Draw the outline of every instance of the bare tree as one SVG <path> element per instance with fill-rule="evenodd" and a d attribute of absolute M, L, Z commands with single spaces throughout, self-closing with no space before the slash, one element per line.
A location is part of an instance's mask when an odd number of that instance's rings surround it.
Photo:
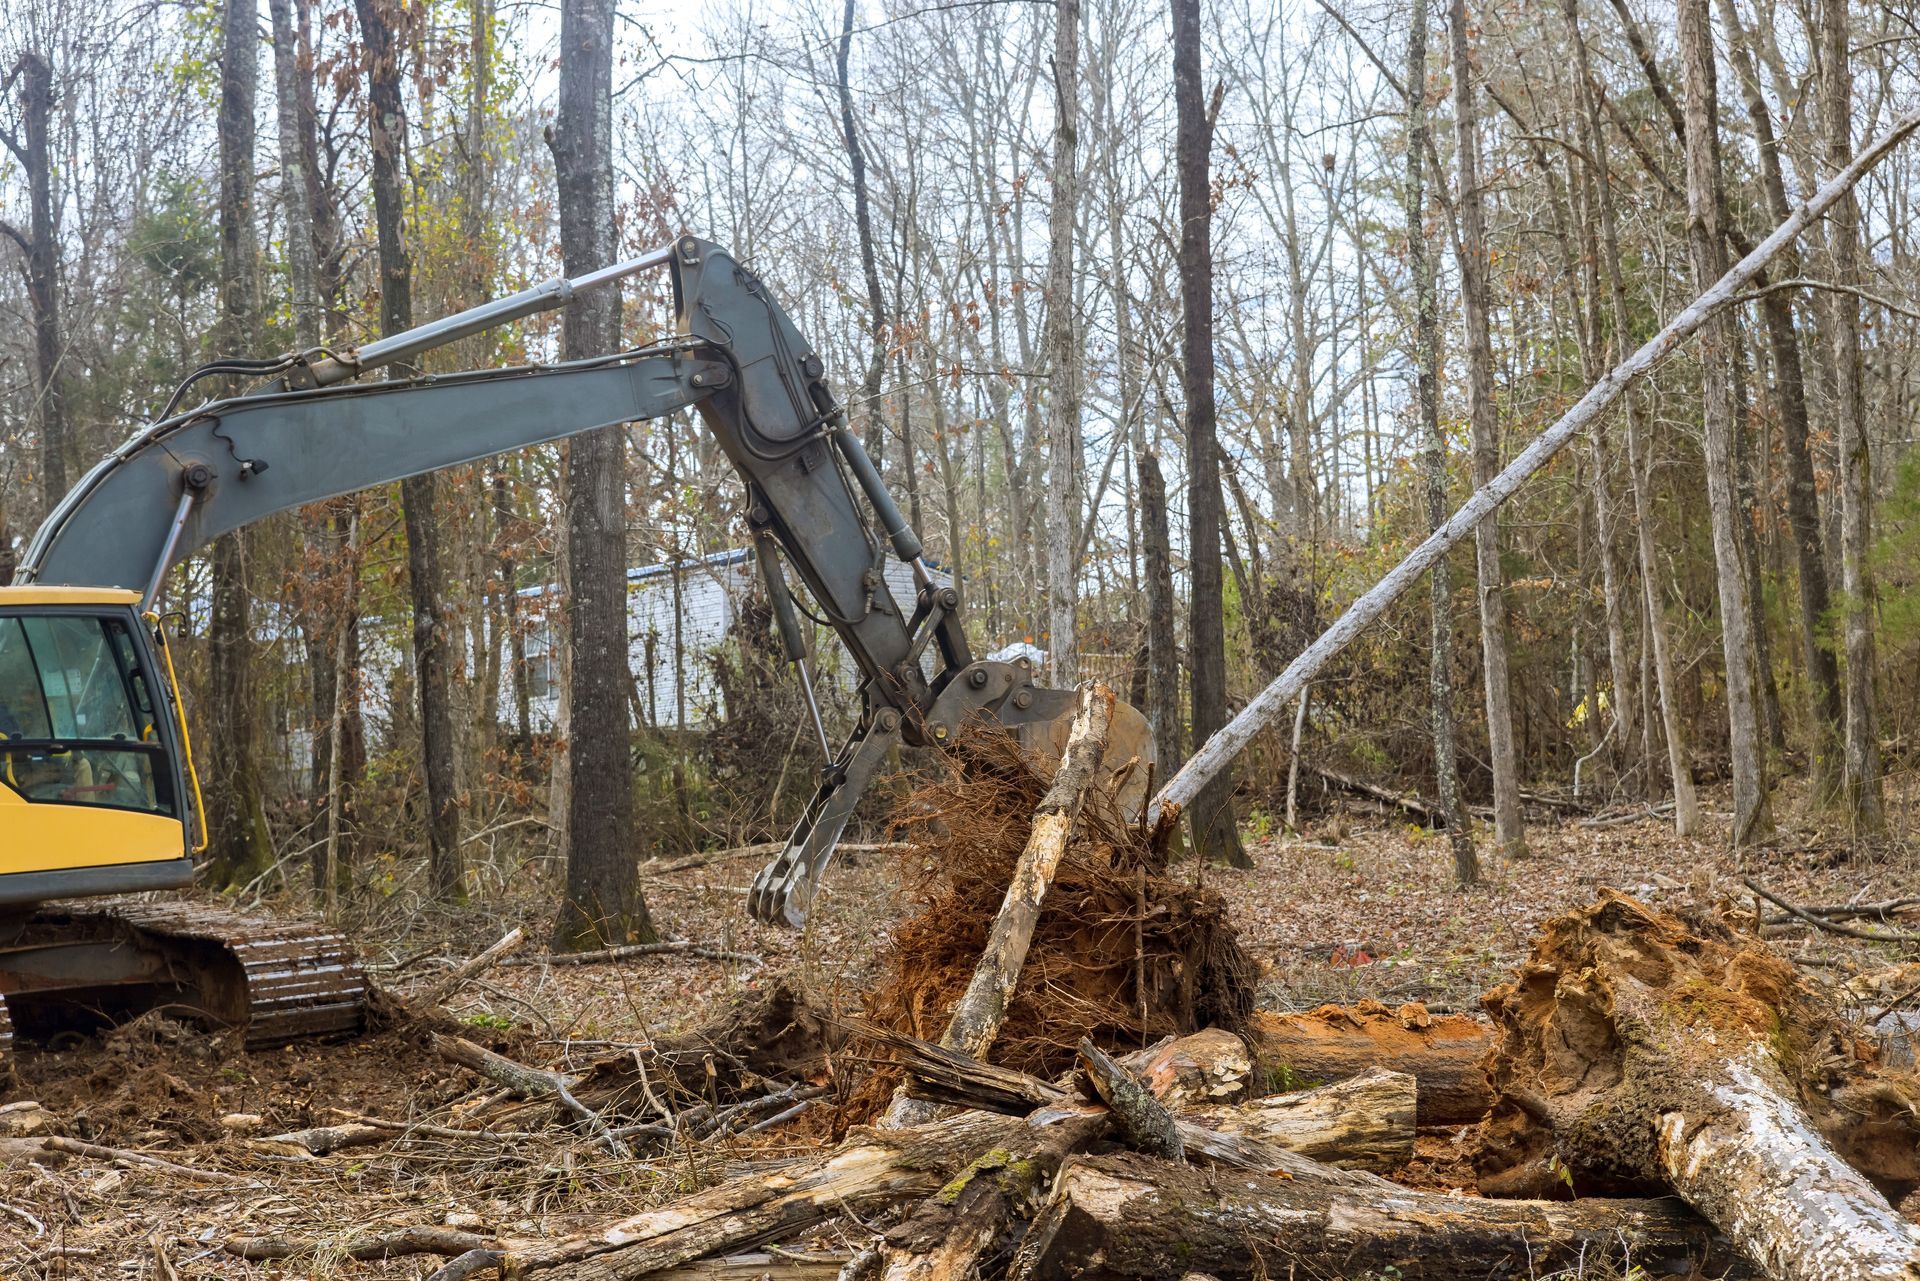
<path fill-rule="evenodd" d="M 1846 794 L 1854 830 L 1870 835 L 1885 828 L 1874 682 L 1876 651 L 1872 611 L 1875 586 L 1869 559 L 1872 543 L 1871 461 L 1863 391 L 1858 297 L 1849 290 L 1859 285 L 1859 214 L 1851 191 L 1837 203 L 1832 213 L 1829 239 L 1836 290 L 1831 303 L 1833 359 L 1836 382 L 1841 575 L 1843 588 Z M 1822 0 L 1819 9 L 1819 39 L 1823 77 L 1822 114 L 1829 172 L 1839 173 L 1851 161 L 1852 77 L 1846 0 Z"/>
<path fill-rule="evenodd" d="M 1200 49 L 1202 38 L 1199 0 L 1173 0 L 1173 52 L 1180 229 L 1179 273 L 1181 282 L 1188 466 L 1190 668 L 1192 687 L 1192 734 L 1198 745 L 1227 721 L 1227 685 L 1221 547 L 1221 494 L 1215 421 L 1210 162 L 1213 122 L 1202 92 Z M 1219 772 L 1193 800 L 1191 831 L 1197 856 L 1236 866 L 1253 866 L 1241 844 L 1233 804 L 1233 777 L 1230 769 Z"/>
<path fill-rule="evenodd" d="M 439 482 L 430 472 L 401 481 L 412 617 L 412 636 L 428 822 L 430 878 L 435 897 L 457 901 L 466 895 L 455 772 L 449 631 L 444 615 L 447 589 L 441 566 L 441 534 L 437 515 Z M 374 206 L 378 252 L 382 330 L 390 334 L 412 327 L 412 268 L 405 232 L 406 197 L 402 161 L 407 126 L 401 89 L 397 21 L 405 20 L 407 11 L 390 0 L 354 0 L 366 49 Z"/>
<path fill-rule="evenodd" d="M 1703 327 L 1700 346 L 1701 386 L 1706 475 L 1717 575 L 1734 789 L 1733 845 L 1747 845 L 1771 835 L 1772 823 L 1756 696 L 1752 618 L 1738 522 L 1742 519 L 1735 489 L 1734 427 L 1731 397 L 1731 326 L 1724 312 L 1718 312 Z M 1679 27 L 1685 97 L 1687 228 L 1696 286 L 1703 291 L 1720 278 L 1726 267 L 1720 209 L 1720 149 L 1717 131 L 1716 70 L 1707 0 L 1679 0 Z"/>
<path fill-rule="evenodd" d="M 1414 288 L 1416 401 L 1424 438 L 1423 475 L 1429 529 L 1437 529 L 1450 513 L 1447 489 L 1446 442 L 1440 423 L 1438 386 L 1439 330 L 1434 278 L 1425 225 L 1425 171 L 1430 140 L 1426 96 L 1428 18 L 1426 0 L 1413 0 L 1409 18 L 1405 88 L 1408 137 L 1404 192 L 1409 266 Z M 1478 883 L 1478 858 L 1460 790 L 1452 686 L 1453 631 L 1450 574 L 1444 557 L 1430 569 L 1430 709 L 1437 788 L 1454 858 L 1456 882 L 1463 889 Z"/>
<path fill-rule="evenodd" d="M 614 426 L 573 438 L 567 453 L 566 524 L 570 594 L 565 619 L 572 653 L 572 675 L 565 691 L 571 737 L 566 893 L 555 925 L 555 947 L 579 950 L 657 938 L 639 885 L 633 846 L 632 776 L 629 749 L 624 427 Z M 559 103 L 548 139 L 558 181 L 563 261 L 568 276 L 580 275 L 611 263 L 617 251 L 613 202 L 612 87 L 614 0 L 564 0 L 562 15 Z M 584 358 L 617 350 L 621 305 L 617 289 L 606 288 L 577 297 L 566 309 L 563 350 L 567 358 Z"/>
<path fill-rule="evenodd" d="M 212 585 L 208 641 L 212 720 L 209 749 L 212 783 L 208 819 L 210 878 L 218 886 L 249 882 L 272 862 L 258 762 L 259 702 L 253 667 L 250 597 L 246 583 L 249 536 L 237 530 L 217 538 L 211 551 Z M 258 307 L 253 181 L 258 50 L 257 11 L 251 0 L 224 0 L 221 22 L 221 93 L 219 109 L 221 344 L 231 351 L 245 351 L 254 341 Z"/>
<path fill-rule="evenodd" d="M 1074 259 L 1079 181 L 1078 175 L 1080 0 L 1056 0 L 1053 66 L 1056 114 L 1052 166 L 1053 188 L 1049 219 L 1049 253 L 1045 342 L 1050 378 L 1047 427 L 1051 500 L 1047 505 L 1049 663 L 1055 683 L 1068 687 L 1078 679 L 1076 612 L 1081 458 L 1079 433 L 1083 356 L 1077 334 Z"/>
<path fill-rule="evenodd" d="M 44 506 L 50 508 L 66 489 L 68 435 L 58 272 L 59 250 L 53 212 L 53 164 L 50 137 L 55 95 L 53 71 L 47 57 L 31 48 L 21 54 L 6 78 L 5 85 L 19 84 L 20 124 L 18 131 L 0 128 L 0 139 L 26 172 L 29 192 L 29 219 L 25 231 L 0 218 L 0 233 L 13 240 L 25 256 L 27 294 L 32 315 L 35 361 L 34 393 L 40 427 L 40 475 Z"/>
<path fill-rule="evenodd" d="M 1465 0 L 1450 0 L 1448 8 L 1459 186 L 1456 208 L 1460 232 L 1458 251 L 1465 330 L 1473 481 L 1483 487 L 1499 470 L 1491 340 L 1489 330 L 1491 252 L 1487 242 L 1484 193 L 1480 176 L 1480 145 Z M 1503 856 L 1514 859 L 1527 853 L 1514 735 L 1499 525 L 1496 514 L 1475 529 L 1475 542 L 1484 690 L 1493 790 L 1496 846 Z M 1458 804 L 1456 776 L 1454 805 L 1448 805 L 1449 825 L 1455 827 L 1456 861 L 1463 838 L 1469 847 L 1466 859 L 1472 862 L 1471 837 L 1454 806 Z M 1434 508 L 1430 470 L 1429 516 L 1436 523 L 1446 517 L 1444 453 L 1438 471 L 1440 507 Z M 1423 235 L 1410 220 L 1410 237 Z M 1410 81 L 1410 92 L 1419 92 L 1419 82 Z M 1462 871 L 1463 885 L 1473 879 Z M 1437 414 L 1429 429 L 1437 432 Z M 1443 769 L 1456 774 L 1450 761 Z M 1436 436 L 1435 449 L 1444 449 Z"/>

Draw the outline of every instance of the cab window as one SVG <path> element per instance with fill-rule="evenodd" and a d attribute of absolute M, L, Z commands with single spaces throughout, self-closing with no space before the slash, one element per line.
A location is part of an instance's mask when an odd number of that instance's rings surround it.
<path fill-rule="evenodd" d="M 146 674 L 139 668 L 132 636 L 122 620 L 90 615 L 23 615 L 0 619 L 0 783 L 31 802 L 101 806 L 175 814 L 170 774 L 156 725 L 155 704 Z"/>

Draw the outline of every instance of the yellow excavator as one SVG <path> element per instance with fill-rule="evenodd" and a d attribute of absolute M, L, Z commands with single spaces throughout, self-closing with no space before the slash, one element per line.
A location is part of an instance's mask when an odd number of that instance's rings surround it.
<path fill-rule="evenodd" d="M 179 899 L 125 896 L 189 886 L 206 835 L 186 716 L 156 600 L 168 570 L 221 534 L 307 503 L 603 427 L 695 409 L 744 480 L 748 528 L 786 656 L 797 666 L 824 761 L 818 786 L 784 849 L 754 880 L 748 909 L 761 920 L 800 925 L 847 821 L 874 771 L 896 745 L 945 745 L 972 718 L 1007 726 L 1032 750 L 1058 755 L 1074 695 L 1037 685 L 1029 662 L 974 659 L 961 623 L 959 592 L 939 582 L 824 378 L 823 364 L 758 277 L 715 244 L 686 235 L 660 250 L 579 278 L 555 280 L 358 348 L 217 361 L 188 374 L 161 415 L 97 464 L 50 512 L 23 555 L 17 584 L 0 589 L 0 1057 L 13 1032 L 167 1006 L 215 1025 L 244 1028 L 250 1046 L 357 1030 L 363 1015 L 365 982 L 339 934 Z M 643 270 L 669 271 L 676 316 L 670 338 L 588 360 L 428 376 L 409 372 L 420 353 L 534 313 Z M 816 702 L 806 640 L 783 559 L 814 603 L 809 615 L 835 631 L 860 677 L 861 712 L 851 735 L 835 746 Z M 1141 715 L 1119 707 L 1106 760 L 1126 804 L 1143 803 L 1152 738 Z M 210 377 L 252 379 L 252 391 L 179 409 L 198 383 Z M 888 551 L 913 568 L 915 599 L 897 601 L 882 571 Z M 383 369 L 403 375 L 358 383 L 361 373 Z"/>

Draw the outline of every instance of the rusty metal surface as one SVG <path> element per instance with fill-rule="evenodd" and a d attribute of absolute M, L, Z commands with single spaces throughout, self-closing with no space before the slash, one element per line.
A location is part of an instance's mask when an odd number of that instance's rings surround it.
<path fill-rule="evenodd" d="M 244 1025 L 248 1048 L 273 1046 L 297 1039 L 357 1033 L 363 1025 L 366 993 L 365 979 L 343 935 L 322 925 L 244 914 L 192 902 L 101 899 L 74 906 L 47 905 L 34 919 L 24 943 L 111 938 L 159 960 L 186 1009 L 226 1026 Z M 7 949 L 0 949 L 0 966 L 6 965 Z"/>

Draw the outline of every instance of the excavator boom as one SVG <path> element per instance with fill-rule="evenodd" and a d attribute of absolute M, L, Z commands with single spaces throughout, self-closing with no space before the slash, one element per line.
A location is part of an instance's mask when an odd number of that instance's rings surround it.
<path fill-rule="evenodd" d="M 580 279 L 554 281 L 351 351 L 312 351 L 244 365 L 273 379 L 259 390 L 168 414 L 108 455 L 55 507 L 28 547 L 19 571 L 28 588 L 0 590 L 0 625 L 34 593 L 67 587 L 117 601 L 121 630 L 150 608 L 168 569 L 223 533 L 307 503 L 592 430 L 694 410 L 747 485 L 747 519 L 786 654 L 798 666 L 812 702 L 807 644 L 782 564 L 791 569 L 846 649 L 861 677 L 864 713 L 846 743 L 832 750 L 815 704 L 812 717 L 828 756 L 818 788 L 783 853 L 757 878 L 749 907 L 760 918 L 798 924 L 861 791 L 892 745 L 945 743 L 970 716 L 996 719 L 1044 748 L 1055 722 L 1071 713 L 1072 694 L 1036 686 L 1028 665 L 973 660 L 959 615 L 959 592 L 934 581 L 919 544 L 827 386 L 823 363 L 756 275 L 714 244 L 684 236 L 669 247 Z M 589 360 L 442 375 L 422 375 L 408 364 L 424 352 L 505 321 L 562 305 L 577 292 L 661 265 L 670 272 L 675 314 L 672 336 L 644 347 Z M 39 852 L 19 861 L 0 854 L 0 904 L 11 882 L 41 896 L 152 887 L 154 859 L 120 860 L 103 851 L 78 868 L 34 865 Z M 173 770 L 171 815 L 185 832 L 185 725 L 142 637 L 127 660 L 150 688 L 152 755 Z M 1129 709 L 1117 724 L 1111 757 L 1123 764 L 1150 752 L 1144 721 Z M 896 601 L 881 570 L 889 552 L 913 568 L 915 599 Z M 26 811 L 0 790 L 0 850 L 18 847 L 5 832 Z M 400 375 L 369 383 L 351 380 L 382 367 Z M 50 733 L 35 741 L 43 754 L 65 747 Z M 222 362 L 200 372 L 229 372 L 242 362 Z"/>

